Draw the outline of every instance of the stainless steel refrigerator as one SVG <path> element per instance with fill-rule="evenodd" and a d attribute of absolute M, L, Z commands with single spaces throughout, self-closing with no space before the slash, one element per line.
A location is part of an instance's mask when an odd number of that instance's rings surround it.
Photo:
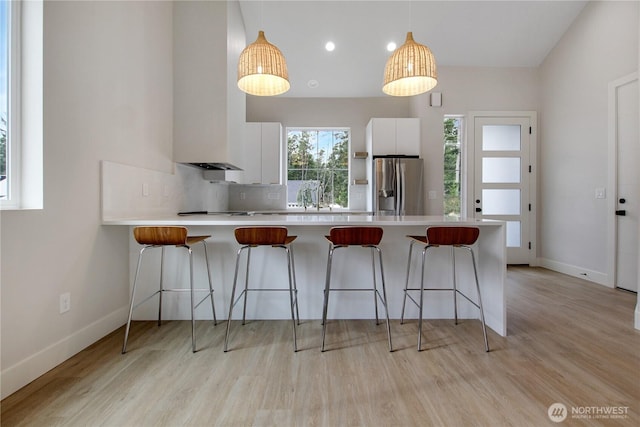
<path fill-rule="evenodd" d="M 422 159 L 410 156 L 374 156 L 373 161 L 373 210 L 376 215 L 424 215 L 423 183 L 424 163 Z"/>

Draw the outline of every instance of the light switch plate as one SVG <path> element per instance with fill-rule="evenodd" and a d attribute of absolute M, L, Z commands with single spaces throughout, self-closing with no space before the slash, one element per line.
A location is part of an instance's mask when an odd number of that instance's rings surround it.
<path fill-rule="evenodd" d="M 65 313 L 71 309 L 71 302 L 70 293 L 66 292 L 68 293 L 64 293 L 59 296 L 59 313 L 61 314 Z"/>

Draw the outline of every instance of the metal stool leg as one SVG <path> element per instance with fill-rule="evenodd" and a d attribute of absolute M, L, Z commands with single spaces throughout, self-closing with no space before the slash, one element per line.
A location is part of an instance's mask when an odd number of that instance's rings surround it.
<path fill-rule="evenodd" d="M 471 253 L 477 290 L 479 307 L 480 311 L 481 319 L 485 348 L 486 352 L 490 352 L 488 341 L 484 313 L 481 296 L 476 264 L 474 252 L 470 247 L 466 247 Z"/>
<path fill-rule="evenodd" d="M 285 246 L 283 246 L 286 252 L 288 265 L 289 287 L 290 301 L 291 315 L 293 328 L 293 332 L 294 352 L 297 352 L 297 337 L 296 324 L 295 311 L 294 304 L 296 299 L 294 297 L 294 285 L 295 279 L 292 265 L 291 260 L 292 259 L 290 249 Z"/>
<path fill-rule="evenodd" d="M 408 260 L 407 264 L 406 277 L 403 302 L 401 314 L 401 319 L 400 323 L 404 325 L 404 316 L 406 303 L 407 295 L 409 284 L 409 280 L 411 261 L 413 245 L 414 245 L 414 241 L 411 241 L 409 247 L 409 251 Z"/>
<path fill-rule="evenodd" d="M 128 318 L 125 333 L 124 341 L 122 349 L 122 354 L 126 353 L 126 349 L 132 316 L 132 314 L 134 307 L 135 298 L 135 294 L 141 263 L 143 253 L 147 247 L 145 246 L 140 250 L 134 280 L 131 297 L 131 299 Z"/>
<path fill-rule="evenodd" d="M 379 259 L 380 269 L 382 288 L 382 300 L 385 310 L 386 322 L 388 337 L 389 351 L 391 352 L 393 351 L 392 344 L 390 322 L 388 308 L 385 283 L 382 256 L 382 250 L 378 247 L 374 247 L 378 251 Z M 374 266 L 374 275 L 375 273 L 375 264 Z M 375 292 L 377 293 L 377 289 Z"/>
<path fill-rule="evenodd" d="M 224 351 L 227 352 L 228 350 L 228 342 L 232 317 L 233 308 L 236 302 L 234 301 L 235 295 L 238 276 L 240 258 L 242 250 L 246 248 L 244 246 L 238 250 L 237 254 L 235 271 L 234 275 L 234 279 L 231 296 L 229 312 L 227 320 L 227 325 L 225 337 L 224 347 Z"/>
<path fill-rule="evenodd" d="M 376 292 L 377 294 L 376 272 L 375 263 L 375 256 L 374 249 L 377 249 L 377 247 L 371 247 L 372 272 L 373 276 L 373 287 L 374 291 L 373 293 L 374 299 L 375 313 L 376 321 L 376 325 L 379 325 L 378 304 L 377 297 Z"/>
<path fill-rule="evenodd" d="M 163 292 L 164 291 L 163 284 L 163 271 L 165 252 L 165 246 L 161 247 L 161 255 L 160 276 L 159 293 L 158 316 L 158 326 L 161 326 L 162 300 Z"/>
<path fill-rule="evenodd" d="M 248 292 L 249 273 L 250 265 L 250 261 L 251 249 L 250 245 L 247 249 L 247 254 L 246 269 L 245 280 L 244 295 L 243 308 L 242 325 L 245 325 L 246 321 L 246 312 Z"/>
<path fill-rule="evenodd" d="M 421 351 L 422 323 L 423 319 L 423 304 L 424 298 L 423 300 L 424 290 L 424 275 L 425 267 L 426 253 L 430 246 L 426 246 L 422 252 L 422 259 L 421 282 L 420 290 L 419 309 L 418 332 L 418 351 Z"/>
<path fill-rule="evenodd" d="M 205 260 L 208 278 L 209 290 L 209 295 L 211 303 L 212 311 L 213 316 L 214 326 L 217 325 L 217 320 L 214 301 L 211 274 L 208 257 L 207 246 L 204 240 L 202 242 L 204 248 Z"/>
<path fill-rule="evenodd" d="M 189 246 L 185 246 L 188 252 L 189 262 L 189 275 L 190 289 L 191 311 L 191 324 L 192 346 L 192 352 L 195 353 L 196 351 L 196 346 L 195 323 L 195 298 L 194 294 L 193 273 L 193 255 L 192 250 Z"/>
<path fill-rule="evenodd" d="M 325 286 L 324 296 L 323 313 L 322 322 L 323 326 L 322 335 L 322 342 L 321 351 L 324 352 L 325 350 L 325 341 L 327 321 L 328 302 L 329 298 L 330 286 L 331 266 L 333 253 L 335 248 L 331 244 L 330 246 L 327 263 L 326 281 Z"/>
<path fill-rule="evenodd" d="M 295 308 L 296 314 L 297 324 L 300 325 L 300 321 L 298 301 L 298 295 L 296 277 L 295 270 L 295 266 L 293 250 L 292 246 L 289 246 L 289 250 L 290 260 L 293 278 L 293 286 L 295 301 Z"/>
<path fill-rule="evenodd" d="M 455 246 L 451 246 L 451 256 L 452 266 L 453 288 L 453 292 L 454 314 L 454 322 L 457 326 L 458 322 L 458 315 L 457 292 L 458 294 L 457 287 L 456 277 L 455 256 Z"/>

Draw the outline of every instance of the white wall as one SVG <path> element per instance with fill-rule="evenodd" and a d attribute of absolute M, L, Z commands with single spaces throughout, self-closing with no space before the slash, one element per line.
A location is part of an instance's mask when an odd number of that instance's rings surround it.
<path fill-rule="evenodd" d="M 261 97 L 247 96 L 246 122 L 281 122 L 284 128 L 289 127 L 352 127 L 351 142 L 353 151 L 365 151 L 365 128 L 371 117 L 410 117 L 409 99 L 388 97 L 372 98 L 295 98 L 273 97 Z"/>
<path fill-rule="evenodd" d="M 351 127 L 351 152 L 358 151 L 366 151 L 365 136 L 365 128 L 371 117 L 410 117 L 410 104 L 407 98 L 384 97 L 368 98 L 298 98 L 260 97 L 248 96 L 246 108 L 246 122 L 280 122 L 283 126 L 283 135 L 287 127 Z M 366 210 L 366 186 L 350 185 L 350 209 Z M 366 164 L 363 160 L 351 160 L 351 179 L 364 179 L 366 175 Z"/>
<path fill-rule="evenodd" d="M 44 209 L 33 211 L 3 211 L 1 219 L 1 338 L 2 398 L 11 393 L 125 322 L 128 299 L 128 228 L 101 227 L 100 206 L 100 160 L 109 160 L 172 173 L 172 6 L 170 2 L 44 2 Z M 63 315 L 58 314 L 59 294 L 71 292 L 71 310 Z"/>
<path fill-rule="evenodd" d="M 44 11 L 44 190 L 44 210 L 1 212 L 1 350 L 2 398 L 124 323 L 128 298 L 128 253 L 129 229 L 100 226 L 100 160 L 105 160 L 172 173 L 172 6 L 170 2 L 45 2 Z M 604 208 L 593 199 L 593 188 L 606 183 L 606 83 L 638 68 L 638 2 L 605 2 L 589 4 L 542 66 L 540 75 L 529 69 L 510 70 L 441 68 L 437 91 L 443 92 L 443 108 L 428 109 L 426 95 L 407 100 L 391 98 L 315 100 L 247 97 L 247 121 L 280 121 L 285 126 L 352 126 L 354 149 L 364 148 L 364 130 L 369 117 L 422 117 L 423 155 L 429 158 L 428 186 L 440 186 L 442 164 L 441 129 L 443 114 L 464 114 L 470 110 L 537 110 L 541 112 L 541 238 L 541 255 L 551 261 L 604 271 L 604 245 L 593 244 L 606 227 Z M 70 291 L 72 310 L 58 315 L 58 296 Z M 429 207 L 430 213 L 439 213 L 436 207 Z M 592 236 L 586 243 L 582 236 Z"/>
<path fill-rule="evenodd" d="M 441 67 L 438 71 L 439 78 L 438 85 L 431 91 L 442 93 L 442 107 L 429 107 L 429 93 L 416 96 L 411 99 L 412 117 L 419 117 L 421 121 L 422 152 L 425 159 L 425 190 L 436 192 L 437 199 L 427 200 L 426 213 L 430 215 L 443 215 L 443 123 L 445 115 L 462 115 L 468 118 L 469 111 L 537 111 L 539 103 L 539 91 L 538 72 L 536 68 L 480 68 L 458 67 Z M 473 124 L 467 122 L 467 131 L 473 131 Z"/>
<path fill-rule="evenodd" d="M 607 184 L 607 153 L 608 83 L 638 70 L 638 2 L 593 2 L 588 4 L 540 67 L 542 98 L 541 104 L 540 192 L 540 253 L 542 265 L 574 275 L 587 274 L 587 278 L 597 282 L 610 284 L 610 278 L 606 277 L 607 265 L 607 200 L 595 199 L 594 190 Z M 614 189 L 607 189 L 609 195 L 614 194 Z"/>
<path fill-rule="evenodd" d="M 637 294 L 637 302 L 635 310 L 634 322 L 634 326 L 636 329 L 640 329 L 640 291 Z M 640 24 L 638 27 L 638 70 L 640 70 Z M 637 265 L 638 271 L 638 285 L 637 289 L 640 289 L 640 250 L 638 254 L 639 257 Z M 640 226 L 638 229 L 638 240 L 640 243 Z M 640 22 L 640 7 L 638 13 L 638 22 Z M 638 159 L 638 163 L 640 164 L 640 159 Z M 640 141 L 637 142 L 640 144 Z M 640 187 L 640 181 L 639 183 Z"/>
<path fill-rule="evenodd" d="M 443 211 L 442 191 L 443 187 L 443 121 L 446 114 L 465 114 L 474 110 L 538 110 L 539 91 L 537 68 L 479 68 L 441 67 L 439 71 L 439 81 L 434 91 L 442 93 L 443 106 L 439 108 L 429 107 L 429 93 L 412 97 L 385 97 L 361 99 L 347 98 L 322 99 L 316 98 L 265 98 L 249 97 L 247 103 L 247 121 L 280 121 L 285 126 L 350 126 L 352 130 L 352 151 L 365 151 L 365 127 L 371 117 L 419 117 L 421 121 L 421 152 L 425 162 L 425 190 L 436 190 L 437 200 L 427 200 L 426 213 L 430 215 L 441 215 Z M 352 170 L 357 175 L 359 170 Z"/>

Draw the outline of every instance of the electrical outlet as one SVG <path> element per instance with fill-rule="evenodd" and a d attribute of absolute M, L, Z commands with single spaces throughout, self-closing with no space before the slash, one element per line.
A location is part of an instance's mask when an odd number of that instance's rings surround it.
<path fill-rule="evenodd" d="M 596 188 L 595 191 L 595 198 L 598 199 L 605 199 L 606 197 L 606 192 L 605 188 Z"/>
<path fill-rule="evenodd" d="M 429 190 L 431 191 L 428 191 L 428 198 L 429 200 L 433 200 L 437 198 L 437 192 L 433 190 Z"/>
<path fill-rule="evenodd" d="M 60 295 L 59 300 L 59 310 L 60 314 L 67 312 L 71 309 L 71 304 L 70 293 L 64 293 Z"/>
<path fill-rule="evenodd" d="M 240 192 L 239 195 L 240 200 L 245 200 L 246 198 L 246 193 L 242 192 Z"/>
<path fill-rule="evenodd" d="M 149 184 L 147 183 L 143 183 L 142 186 L 142 196 L 145 197 L 149 196 Z"/>

